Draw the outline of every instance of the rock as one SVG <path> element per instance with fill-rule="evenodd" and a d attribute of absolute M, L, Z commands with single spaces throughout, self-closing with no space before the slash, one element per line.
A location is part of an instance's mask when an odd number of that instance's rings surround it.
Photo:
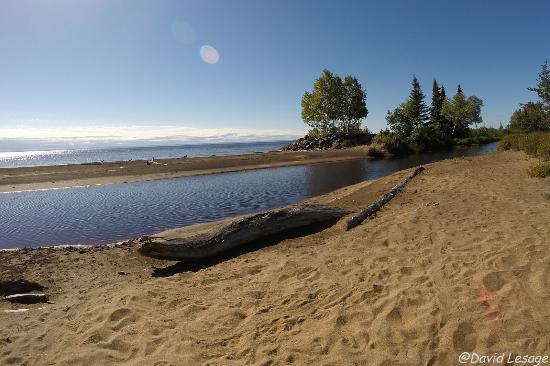
<path fill-rule="evenodd" d="M 5 295 L 4 300 L 6 300 L 12 303 L 27 304 L 42 303 L 46 303 L 49 299 L 48 295 L 44 294 L 26 293 L 24 294 L 17 294 L 6 296 Z"/>
<path fill-rule="evenodd" d="M 544 195 L 544 197 L 548 200 L 550 200 L 550 188 L 549 190 L 545 190 Z"/>
<path fill-rule="evenodd" d="M 268 237 L 315 224 L 322 224 L 337 220 L 350 212 L 335 207 L 320 205 L 302 205 L 300 206 L 292 206 L 237 218 L 224 220 L 218 222 L 194 225 L 187 227 L 167 231 L 141 240 L 140 252 L 144 255 L 156 258 L 171 259 L 188 259 L 193 260 L 207 258 L 227 251 L 234 248 L 243 246 Z"/>
<path fill-rule="evenodd" d="M 366 133 L 347 134 L 343 133 L 337 133 L 333 135 L 320 137 L 311 137 L 307 135 L 294 141 L 293 141 L 281 149 L 284 151 L 297 151 L 321 149 L 321 150 L 332 149 L 340 149 L 369 144 L 371 142 L 373 135 Z"/>

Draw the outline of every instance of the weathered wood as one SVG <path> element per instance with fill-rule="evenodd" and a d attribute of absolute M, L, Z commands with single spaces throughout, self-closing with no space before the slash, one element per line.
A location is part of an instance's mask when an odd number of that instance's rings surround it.
<path fill-rule="evenodd" d="M 347 221 L 347 231 L 359 225 L 365 220 L 370 217 L 374 215 L 385 205 L 394 198 L 397 194 L 401 192 L 405 185 L 417 175 L 425 169 L 423 166 L 418 167 L 412 172 L 401 182 L 393 188 L 381 198 L 357 214 Z"/>
<path fill-rule="evenodd" d="M 144 255 L 157 258 L 174 259 L 202 259 L 213 256 L 234 248 L 295 229 L 337 220 L 350 213 L 348 211 L 338 208 L 321 205 L 304 205 L 300 206 L 292 206 L 214 223 L 194 225 L 184 228 L 172 230 L 149 237 L 140 238 L 141 246 L 139 250 Z"/>
<path fill-rule="evenodd" d="M 49 299 L 48 295 L 44 294 L 32 293 L 27 293 L 23 294 L 15 294 L 3 297 L 5 298 L 3 299 L 13 303 L 26 304 L 43 303 L 48 302 Z"/>

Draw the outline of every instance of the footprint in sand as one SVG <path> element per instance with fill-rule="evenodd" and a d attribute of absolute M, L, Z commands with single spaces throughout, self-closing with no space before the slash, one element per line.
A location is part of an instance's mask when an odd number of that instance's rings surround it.
<path fill-rule="evenodd" d="M 467 322 L 461 322 L 453 334 L 453 344 L 455 351 L 460 352 L 470 352 L 474 350 L 476 346 L 477 342 L 477 334 L 474 329 L 471 323 Z"/>
<path fill-rule="evenodd" d="M 483 277 L 482 281 L 484 285 L 487 290 L 492 292 L 500 290 L 504 285 L 506 282 L 504 278 L 503 277 L 502 272 L 491 272 Z"/>

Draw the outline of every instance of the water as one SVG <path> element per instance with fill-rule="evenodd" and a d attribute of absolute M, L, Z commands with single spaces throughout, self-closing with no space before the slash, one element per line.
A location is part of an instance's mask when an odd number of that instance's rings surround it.
<path fill-rule="evenodd" d="M 0 248 L 30 247 L 65 244 L 105 244 L 154 233 L 166 229 L 279 207 L 365 180 L 378 178 L 402 169 L 451 157 L 476 155 L 495 150 L 495 143 L 447 152 L 414 155 L 388 160 L 368 161 L 364 160 L 259 170 L 175 179 L 57 190 L 11 193 L 0 194 Z"/>
<path fill-rule="evenodd" d="M 237 143 L 228 143 L 163 146 L 133 147 L 100 148 L 80 149 L 62 149 L 35 151 L 4 152 L 0 151 L 0 167 L 13 167 L 30 166 L 75 164 L 104 161 L 146 160 L 153 158 L 175 158 L 187 155 L 191 157 L 217 155 L 230 155 L 255 152 L 264 152 L 274 150 L 278 150 L 290 141 L 271 141 L 269 142 Z"/>

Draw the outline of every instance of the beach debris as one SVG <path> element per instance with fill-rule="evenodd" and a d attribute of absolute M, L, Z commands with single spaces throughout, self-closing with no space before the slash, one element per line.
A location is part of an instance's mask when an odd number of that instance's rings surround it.
<path fill-rule="evenodd" d="M 347 221 L 347 231 L 357 226 L 361 223 L 368 218 L 373 216 L 385 205 L 389 202 L 399 193 L 400 193 L 407 183 L 420 173 L 426 169 L 423 166 L 418 167 L 405 178 L 404 180 L 394 187 L 380 199 L 376 201 L 365 209 L 354 215 L 351 219 Z"/>
<path fill-rule="evenodd" d="M 144 255 L 156 258 L 169 259 L 204 259 L 244 245 L 282 233 L 316 224 L 324 224 L 335 221 L 348 214 L 348 211 L 334 207 L 322 205 L 297 205 L 221 221 L 212 223 L 199 224 L 163 232 L 156 235 L 138 239 L 141 245 L 139 250 Z"/>
<path fill-rule="evenodd" d="M 550 200 L 550 189 L 546 190 L 544 192 L 544 197 L 548 200 Z"/>
<path fill-rule="evenodd" d="M 49 296 L 45 294 L 41 293 L 26 293 L 22 294 L 16 294 L 5 296 L 3 299 L 12 303 L 26 304 L 45 303 L 49 301 Z"/>
<path fill-rule="evenodd" d="M 117 271 L 118 275 L 126 275 L 126 272 L 122 271 L 118 271 L 118 273 Z"/>

